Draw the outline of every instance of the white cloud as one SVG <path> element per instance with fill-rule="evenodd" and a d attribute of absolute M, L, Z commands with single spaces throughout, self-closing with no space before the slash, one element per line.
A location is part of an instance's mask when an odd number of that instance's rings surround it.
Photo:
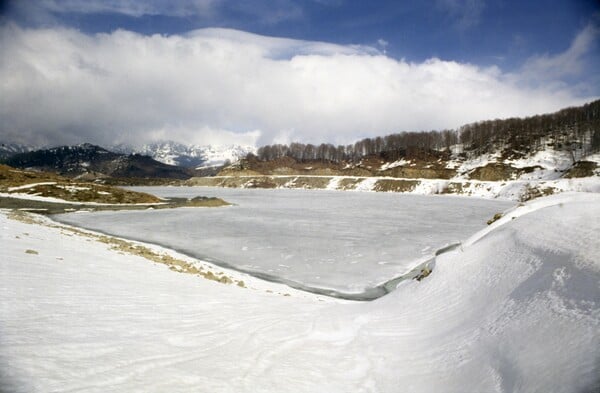
<path fill-rule="evenodd" d="M 37 0 L 36 2 L 38 7 L 57 13 L 84 13 L 82 14 L 109 12 L 122 14 L 135 17 L 139 17 L 145 15 L 164 15 L 182 17 L 194 15 L 203 15 L 211 12 L 213 6 L 220 0 L 191 0 L 185 1 L 151 0 L 141 1 L 133 0 Z"/>
<path fill-rule="evenodd" d="M 585 102 L 566 87 L 529 87 L 512 79 L 497 68 L 485 68 L 436 59 L 415 63 L 391 59 L 372 48 L 340 46 L 331 44 L 264 37 L 232 30 L 214 29 L 197 30 L 183 36 L 147 36 L 125 31 L 89 36 L 70 29 L 26 29 L 6 24 L 0 32 L 0 131 L 3 139 L 55 144 L 83 142 L 108 143 L 118 142 L 139 143 L 157 139 L 172 139 L 186 143 L 230 143 L 238 134 L 244 143 L 258 139 L 258 143 L 299 140 L 309 142 L 349 143 L 359 138 L 407 130 L 450 128 L 481 119 L 521 116 L 550 111 Z"/>
<path fill-rule="evenodd" d="M 138 18 L 146 16 L 166 16 L 223 23 L 231 19 L 229 14 L 242 15 L 264 25 L 273 25 L 292 20 L 300 19 L 304 16 L 302 7 L 294 0 L 256 0 L 250 1 L 206 0 L 186 0 L 180 1 L 160 0 L 28 0 L 7 0 L 9 13 L 37 26 L 59 25 L 59 20 L 62 14 L 100 14 L 104 13 L 119 14 L 129 17 Z"/>
<path fill-rule="evenodd" d="M 383 48 L 387 47 L 389 44 L 389 42 L 381 38 L 377 40 L 377 44 Z"/>
<path fill-rule="evenodd" d="M 481 15 L 485 7 L 485 0 L 437 0 L 436 3 L 438 8 L 452 18 L 456 27 L 461 30 L 466 30 L 479 24 L 481 19 Z"/>
<path fill-rule="evenodd" d="M 599 28 L 591 24 L 581 31 L 575 38 L 568 49 L 564 52 L 553 55 L 546 54 L 533 56 L 527 60 L 521 72 L 521 76 L 534 80 L 546 81 L 570 76 L 579 75 L 583 70 L 585 66 L 585 57 L 596 42 L 600 32 Z"/>

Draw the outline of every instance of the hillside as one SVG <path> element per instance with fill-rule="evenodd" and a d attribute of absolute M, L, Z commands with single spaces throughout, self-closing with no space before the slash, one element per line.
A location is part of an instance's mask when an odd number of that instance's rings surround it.
<path fill-rule="evenodd" d="M 15 167 L 54 172 L 69 177 L 87 180 L 101 180 L 107 184 L 138 185 L 180 184 L 214 186 L 260 188 L 318 188 L 425 193 L 449 193 L 525 200 L 534 197 L 567 190 L 591 190 L 589 182 L 569 179 L 598 179 L 600 172 L 600 100 L 578 107 L 564 109 L 555 113 L 520 119 L 488 120 L 466 125 L 454 130 L 397 133 L 375 138 L 366 138 L 349 145 L 313 144 L 294 143 L 262 146 L 254 153 L 252 148 L 236 146 L 220 147 L 184 145 L 173 142 L 163 142 L 146 145 L 136 150 L 121 146 L 118 153 L 89 144 L 17 153 L 28 149 L 20 145 L 4 145 L 5 163 Z M 155 159 L 145 155 L 122 153 L 135 151 L 151 154 Z M 224 167 L 214 166 L 228 163 L 231 157 L 233 164 Z M 236 159 L 250 150 L 244 159 Z"/>
<path fill-rule="evenodd" d="M 79 181 L 48 172 L 24 171 L 0 164 L 0 209 L 23 210 L 47 214 L 63 213 L 78 210 L 120 210 L 163 209 L 183 207 L 217 207 L 230 205 L 229 203 L 217 197 L 194 196 L 186 198 L 161 198 L 144 192 L 132 191 L 104 184 Z"/>
<path fill-rule="evenodd" d="M 136 154 L 129 155 L 111 152 L 101 147 L 86 143 L 81 145 L 71 146 L 65 146 L 48 149 L 37 150 L 13 155 L 4 161 L 7 165 L 19 168 L 25 168 L 51 172 L 70 177 L 82 177 L 89 180 L 106 177 L 117 178 L 164 179 L 186 179 L 192 176 L 192 172 L 184 168 L 166 164 L 157 161 L 147 156 Z"/>
<path fill-rule="evenodd" d="M 186 184 L 252 188 L 319 188 L 349 190 L 406 192 L 422 194 L 437 194 L 444 193 L 525 200 L 544 195 L 568 190 L 589 191 L 600 188 L 600 100 L 577 108 L 569 108 L 556 113 L 529 118 L 486 121 L 464 126 L 457 130 L 447 130 L 440 132 L 410 132 L 362 140 L 348 146 L 318 145 L 294 143 L 287 145 L 270 145 L 259 148 L 256 155 L 251 155 L 224 169 L 215 178 L 192 178 Z"/>
<path fill-rule="evenodd" d="M 0 143 L 0 160 L 5 160 L 14 155 L 31 151 L 36 149 L 32 147 L 16 143 Z"/>
<path fill-rule="evenodd" d="M 64 202 L 109 204 L 132 204 L 161 203 L 161 199 L 149 194 L 131 191 L 106 185 L 77 181 L 52 173 L 19 170 L 5 165 L 0 165 L 0 197 L 6 197 L 26 199 L 53 200 Z"/>

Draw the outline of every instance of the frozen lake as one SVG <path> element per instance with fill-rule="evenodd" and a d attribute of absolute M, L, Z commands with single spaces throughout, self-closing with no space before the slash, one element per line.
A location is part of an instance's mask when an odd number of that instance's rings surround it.
<path fill-rule="evenodd" d="M 159 244 L 214 263 L 289 284 L 353 294 L 362 293 L 405 273 L 446 245 L 461 241 L 486 226 L 486 221 L 496 213 L 513 206 L 513 202 L 485 200 L 465 197 L 404 195 L 392 193 L 375 193 L 311 190 L 259 190 L 198 187 L 139 187 L 134 189 L 165 197 L 218 196 L 236 205 L 222 208 L 185 208 L 161 210 L 77 213 L 55 216 L 59 221 L 126 238 Z"/>

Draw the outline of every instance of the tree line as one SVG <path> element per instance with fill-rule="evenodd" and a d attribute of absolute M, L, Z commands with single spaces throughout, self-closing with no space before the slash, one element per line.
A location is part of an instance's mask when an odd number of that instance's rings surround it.
<path fill-rule="evenodd" d="M 560 150 L 569 150 L 578 149 L 586 154 L 600 151 L 600 99 L 580 107 L 567 108 L 555 113 L 522 118 L 497 119 L 477 122 L 465 125 L 459 128 L 439 131 L 402 132 L 374 138 L 365 138 L 349 145 L 335 145 L 324 143 L 318 145 L 299 143 L 266 145 L 259 148 L 256 155 L 259 160 L 269 161 L 284 157 L 291 157 L 298 161 L 322 161 L 338 163 L 344 161 L 357 161 L 366 156 L 377 155 L 390 159 L 407 158 L 424 151 L 449 151 L 454 146 L 459 146 L 464 154 L 480 154 L 491 153 L 498 150 L 511 150 L 523 153 L 539 150 L 547 146 Z"/>

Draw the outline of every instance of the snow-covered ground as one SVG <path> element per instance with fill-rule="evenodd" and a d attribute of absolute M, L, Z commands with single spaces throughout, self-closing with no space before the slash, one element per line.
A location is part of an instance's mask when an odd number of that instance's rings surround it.
<path fill-rule="evenodd" d="M 317 296 L 286 296 L 219 283 L 167 270 L 164 266 L 111 250 L 108 245 L 55 228 L 13 221 L 0 213 L 2 262 L 0 268 L 0 392 L 197 392 L 578 392 L 597 391 L 600 387 L 600 241 L 600 195 L 588 194 L 564 194 L 531 201 L 471 238 L 464 247 L 438 256 L 433 273 L 423 281 L 406 281 L 386 297 L 370 302 L 319 301 Z"/>
<path fill-rule="evenodd" d="M 218 264 L 293 282 L 297 285 L 354 294 L 363 293 L 395 277 L 403 275 L 433 255 L 437 249 L 463 240 L 476 231 L 486 226 L 486 221 L 495 214 L 513 206 L 515 203 L 469 198 L 409 195 L 382 193 L 350 193 L 341 191 L 303 190 L 258 190 L 197 187 L 142 187 L 134 189 L 165 197 L 216 196 L 236 205 L 217 209 L 179 209 L 147 211 L 73 213 L 57 216 L 60 221 L 132 239 L 154 242 Z"/>

